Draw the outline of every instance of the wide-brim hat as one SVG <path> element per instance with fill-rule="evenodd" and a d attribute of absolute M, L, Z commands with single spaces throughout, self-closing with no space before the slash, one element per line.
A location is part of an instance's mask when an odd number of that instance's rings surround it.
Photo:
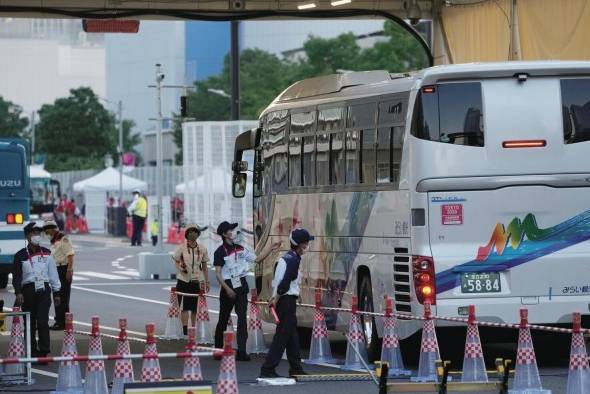
<path fill-rule="evenodd" d="M 45 230 L 53 228 L 58 228 L 58 227 L 57 223 L 53 220 L 49 220 L 44 222 L 43 227 L 42 229 Z"/>
<path fill-rule="evenodd" d="M 208 229 L 208 227 L 206 226 L 202 227 L 194 223 L 189 223 L 183 226 L 186 233 L 187 232 L 190 230 L 195 230 L 201 233 Z"/>

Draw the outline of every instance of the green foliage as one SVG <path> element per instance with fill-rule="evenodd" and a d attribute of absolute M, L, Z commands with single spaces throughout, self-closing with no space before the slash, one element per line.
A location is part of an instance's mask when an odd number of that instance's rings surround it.
<path fill-rule="evenodd" d="M 60 171 L 99 168 L 104 167 L 104 159 L 107 154 L 113 155 L 116 149 L 114 116 L 105 109 L 91 89 L 87 87 L 72 89 L 68 97 L 58 99 L 52 104 L 44 104 L 39 111 L 40 121 L 36 128 L 36 141 L 38 141 L 38 150 L 47 156 L 46 167 L 48 171 Z"/>
<path fill-rule="evenodd" d="M 136 158 L 136 165 L 140 164 L 142 160 L 140 153 L 134 148 L 140 144 L 142 140 L 140 134 L 133 131 L 133 129 L 136 125 L 134 121 L 130 119 L 123 119 L 123 153 L 131 152 L 135 154 Z M 119 159 L 117 151 L 119 142 L 119 126 L 118 121 L 115 121 L 113 117 L 113 121 L 115 125 L 113 129 L 113 133 L 112 138 L 115 144 L 115 149 L 112 155 L 114 161 L 114 165 L 117 166 L 119 162 Z"/>
<path fill-rule="evenodd" d="M 29 122 L 27 118 L 22 116 L 22 108 L 14 103 L 4 100 L 0 95 L 0 137 L 28 137 L 27 128 Z"/>

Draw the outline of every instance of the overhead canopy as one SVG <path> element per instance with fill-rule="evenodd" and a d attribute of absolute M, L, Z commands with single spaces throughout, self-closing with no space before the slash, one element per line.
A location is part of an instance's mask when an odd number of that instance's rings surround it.
<path fill-rule="evenodd" d="M 73 187 L 75 192 L 94 191 L 119 191 L 119 172 L 110 166 L 101 172 L 89 178 L 75 183 Z M 126 175 L 122 175 L 123 191 L 132 191 L 136 189 L 143 190 L 147 190 L 147 183 L 141 180 Z"/>
<path fill-rule="evenodd" d="M 29 170 L 29 174 L 30 178 L 44 178 L 49 179 L 51 178 L 51 174 L 47 171 L 44 169 L 42 165 L 30 165 Z"/>

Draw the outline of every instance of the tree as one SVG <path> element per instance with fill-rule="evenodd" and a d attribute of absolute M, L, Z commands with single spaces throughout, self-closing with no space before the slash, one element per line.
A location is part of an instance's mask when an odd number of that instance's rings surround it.
<path fill-rule="evenodd" d="M 140 154 L 135 147 L 141 143 L 141 134 L 133 132 L 133 129 L 136 125 L 134 121 L 130 119 L 123 119 L 123 152 L 129 152 L 133 153 L 136 157 L 136 166 L 143 160 Z M 112 153 L 112 157 L 114 158 L 114 165 L 118 165 L 119 161 L 118 149 L 119 141 L 119 126 L 118 121 L 115 121 L 113 117 L 113 123 L 117 125 L 113 129 L 113 133 L 112 138 L 115 143 L 115 149 Z"/>
<path fill-rule="evenodd" d="M 72 89 L 68 97 L 58 99 L 52 104 L 44 104 L 39 111 L 40 121 L 36 128 L 36 136 L 38 143 L 38 150 L 47 155 L 46 168 L 50 171 L 63 171 L 77 169 L 103 168 L 106 155 L 116 153 L 116 144 L 114 139 L 115 127 L 114 116 L 105 109 L 91 89 L 87 87 Z"/>
<path fill-rule="evenodd" d="M 28 119 L 22 116 L 22 108 L 10 101 L 6 101 L 0 95 L 0 137 L 27 137 L 26 129 L 29 123 Z"/>

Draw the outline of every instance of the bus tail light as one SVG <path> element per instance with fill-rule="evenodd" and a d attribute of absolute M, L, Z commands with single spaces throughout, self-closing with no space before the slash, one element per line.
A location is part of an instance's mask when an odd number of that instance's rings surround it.
<path fill-rule="evenodd" d="M 10 213 L 6 215 L 6 220 L 7 224 L 23 224 L 24 220 L 23 214 L 21 213 Z"/>
<path fill-rule="evenodd" d="M 432 305 L 436 305 L 436 291 L 435 278 L 434 261 L 432 257 L 422 256 L 412 256 L 412 270 L 414 281 L 414 287 L 418 301 L 422 304 L 427 301 Z"/>
<path fill-rule="evenodd" d="M 502 144 L 503 148 L 541 148 L 546 146 L 547 144 L 546 140 L 513 140 L 509 141 L 504 141 Z"/>

